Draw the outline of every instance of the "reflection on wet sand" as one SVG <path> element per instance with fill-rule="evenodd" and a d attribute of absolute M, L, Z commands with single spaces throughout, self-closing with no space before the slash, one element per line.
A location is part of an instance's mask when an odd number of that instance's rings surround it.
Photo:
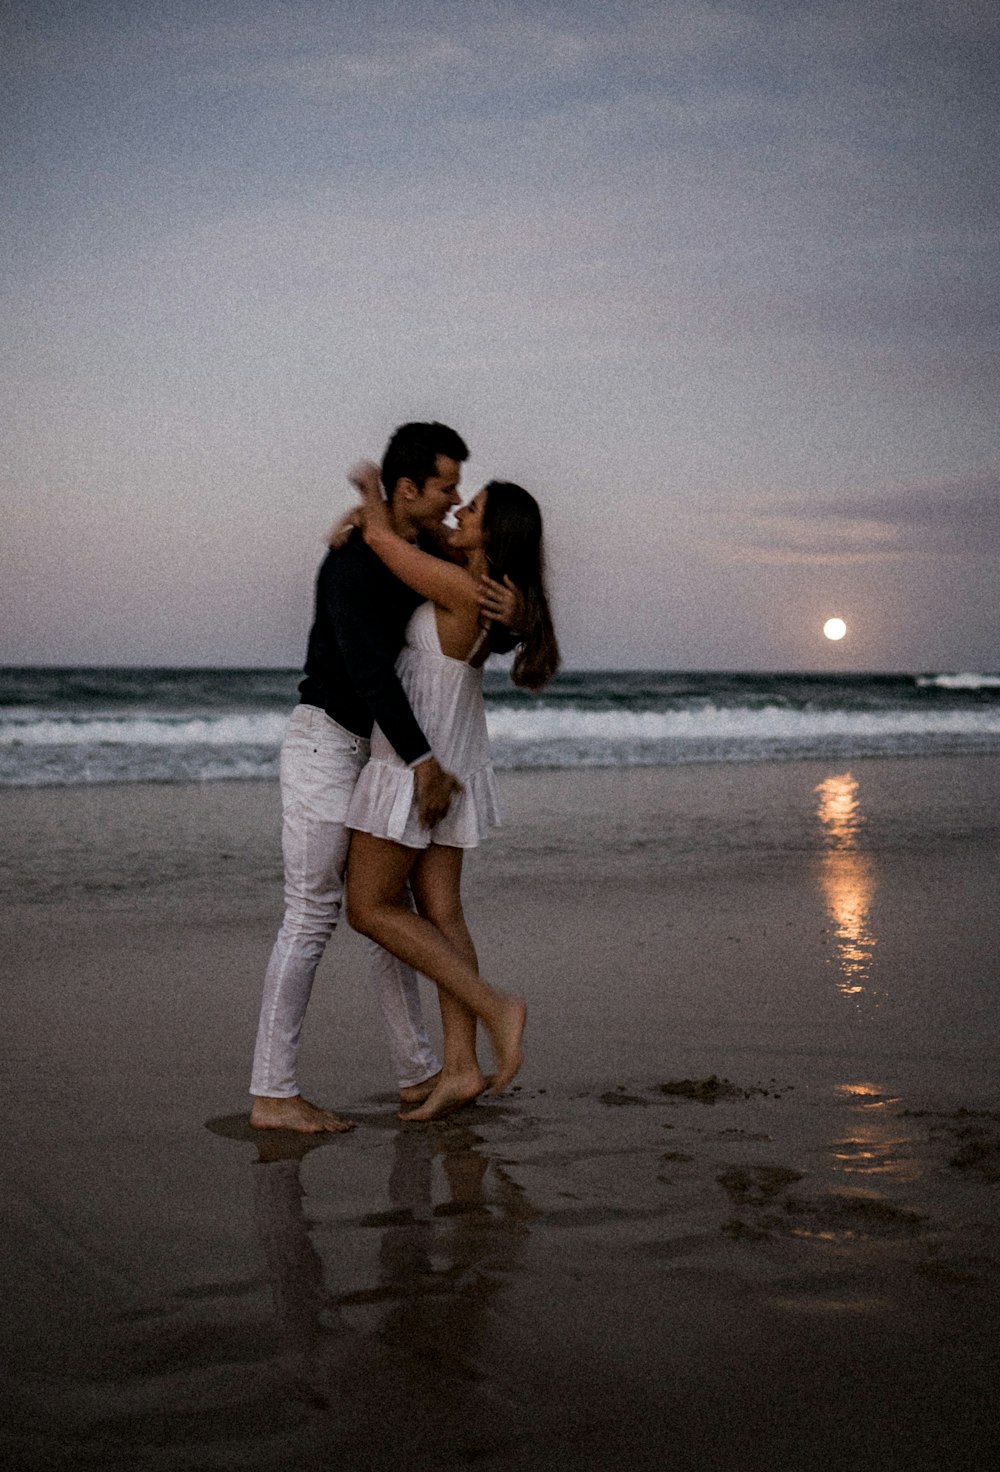
<path fill-rule="evenodd" d="M 397 1135 L 388 1193 L 397 1212 L 381 1234 L 379 1295 L 389 1306 L 378 1333 L 383 1343 L 408 1352 L 414 1366 L 445 1371 L 461 1379 L 477 1379 L 485 1318 L 508 1275 L 516 1268 L 531 1214 L 523 1189 L 513 1183 L 504 1170 L 475 1147 L 479 1139 L 471 1130 L 453 1127 L 445 1133 L 403 1130 Z M 433 1207 L 433 1170 L 439 1160 L 449 1199 Z"/>
<path fill-rule="evenodd" d="M 301 1159 L 324 1138 L 319 1135 L 297 1135 L 283 1131 L 259 1136 L 259 1156 L 254 1173 L 254 1219 L 265 1258 L 284 1368 L 305 1398 L 323 1405 L 324 1395 L 316 1356 L 324 1329 L 323 1311 L 329 1306 L 322 1261 L 313 1244 L 303 1204 L 304 1192 L 300 1176 Z"/>
<path fill-rule="evenodd" d="M 870 924 L 870 914 L 876 888 L 873 865 L 869 856 L 859 851 L 857 845 L 864 818 L 858 798 L 859 784 L 849 772 L 829 777 L 815 788 L 819 798 L 817 814 L 823 827 L 826 847 L 821 859 L 820 881 L 829 913 L 834 925 L 840 975 L 837 985 L 841 994 L 857 997 L 868 989 L 876 939 Z"/>
<path fill-rule="evenodd" d="M 920 1178 L 921 1169 L 915 1154 L 912 1135 L 901 1123 L 897 1109 L 899 1098 L 882 1090 L 877 1084 L 865 1081 L 840 1084 L 835 1091 L 842 1102 L 852 1107 L 853 1120 L 849 1132 L 840 1136 L 833 1144 L 832 1151 L 836 1169 L 846 1177 L 857 1177 L 860 1181 L 889 1176 L 898 1181 L 913 1181 Z"/>
<path fill-rule="evenodd" d="M 519 1434 L 500 1430 L 501 1411 L 487 1374 L 494 1347 L 488 1342 L 491 1319 L 510 1274 L 517 1268 L 532 1212 L 522 1189 L 479 1148 L 480 1137 L 453 1122 L 445 1128 L 401 1130 L 395 1138 L 388 1184 L 389 1210 L 320 1226 L 323 1237 L 343 1245 L 342 1232 L 375 1227 L 381 1234 L 377 1259 L 359 1254 L 375 1271 L 363 1286 L 332 1288 L 324 1275 L 357 1272 L 357 1245 L 325 1262 L 311 1235 L 317 1224 L 308 1220 L 298 1157 L 281 1159 L 279 1149 L 254 1167 L 255 1221 L 266 1261 L 281 1342 L 279 1374 L 307 1416 L 337 1421 L 350 1394 L 352 1426 L 374 1446 L 404 1437 L 412 1452 L 415 1424 L 440 1452 L 468 1458 L 515 1444 Z"/>

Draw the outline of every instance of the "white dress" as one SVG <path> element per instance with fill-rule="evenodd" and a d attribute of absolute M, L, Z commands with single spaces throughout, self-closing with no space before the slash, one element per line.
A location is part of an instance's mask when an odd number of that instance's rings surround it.
<path fill-rule="evenodd" d="M 415 795 L 413 771 L 405 765 L 377 725 L 373 730 L 370 759 L 358 779 L 347 814 L 346 825 L 417 849 L 432 843 L 463 848 L 475 847 L 490 828 L 500 823 L 500 805 L 490 755 L 483 694 L 483 673 L 468 662 L 442 654 L 434 604 L 420 603 L 410 618 L 396 669 L 412 708 L 440 765 L 459 778 L 465 791 L 453 796 L 447 815 L 431 829 L 421 826 Z M 479 640 L 468 658 L 473 658 L 480 645 Z"/>

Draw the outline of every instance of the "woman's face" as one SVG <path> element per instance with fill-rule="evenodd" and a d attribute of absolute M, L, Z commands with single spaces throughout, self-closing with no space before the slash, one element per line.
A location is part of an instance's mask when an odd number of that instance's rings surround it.
<path fill-rule="evenodd" d="M 451 539 L 452 545 L 467 550 L 476 550 L 482 546 L 482 523 L 488 492 L 483 488 L 469 502 L 455 513 L 457 528 Z"/>

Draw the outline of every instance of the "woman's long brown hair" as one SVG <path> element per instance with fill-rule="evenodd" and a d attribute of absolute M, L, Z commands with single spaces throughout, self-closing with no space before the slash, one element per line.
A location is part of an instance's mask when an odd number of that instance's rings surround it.
<path fill-rule="evenodd" d="M 507 575 L 521 593 L 526 619 L 526 628 L 517 646 L 511 674 L 515 684 L 533 690 L 540 689 L 558 670 L 560 657 L 546 592 L 542 518 L 537 502 L 525 489 L 513 483 L 494 481 L 485 486 L 486 500 L 482 522 L 483 546 L 491 577 L 500 583 Z"/>

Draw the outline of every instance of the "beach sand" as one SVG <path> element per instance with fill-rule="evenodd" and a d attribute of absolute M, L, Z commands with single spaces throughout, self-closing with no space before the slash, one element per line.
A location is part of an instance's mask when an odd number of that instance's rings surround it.
<path fill-rule="evenodd" d="M 247 1081 L 262 975 L 280 913 L 279 794 L 267 783 L 0 792 L 6 1261 L 0 1449 L 11 1469 L 229 1469 L 482 1468 L 948 1472 L 992 1466 L 997 1440 L 1000 1124 L 997 861 L 1000 854 L 1000 760 L 984 757 L 503 774 L 508 824 L 467 863 L 466 904 L 485 976 L 529 996 L 526 1065 L 513 1090 L 432 1126 L 401 1126 L 358 937 L 339 931 L 319 972 L 303 1053 L 304 1092 L 356 1119 L 353 1133 L 319 1140 L 249 1131 Z"/>

